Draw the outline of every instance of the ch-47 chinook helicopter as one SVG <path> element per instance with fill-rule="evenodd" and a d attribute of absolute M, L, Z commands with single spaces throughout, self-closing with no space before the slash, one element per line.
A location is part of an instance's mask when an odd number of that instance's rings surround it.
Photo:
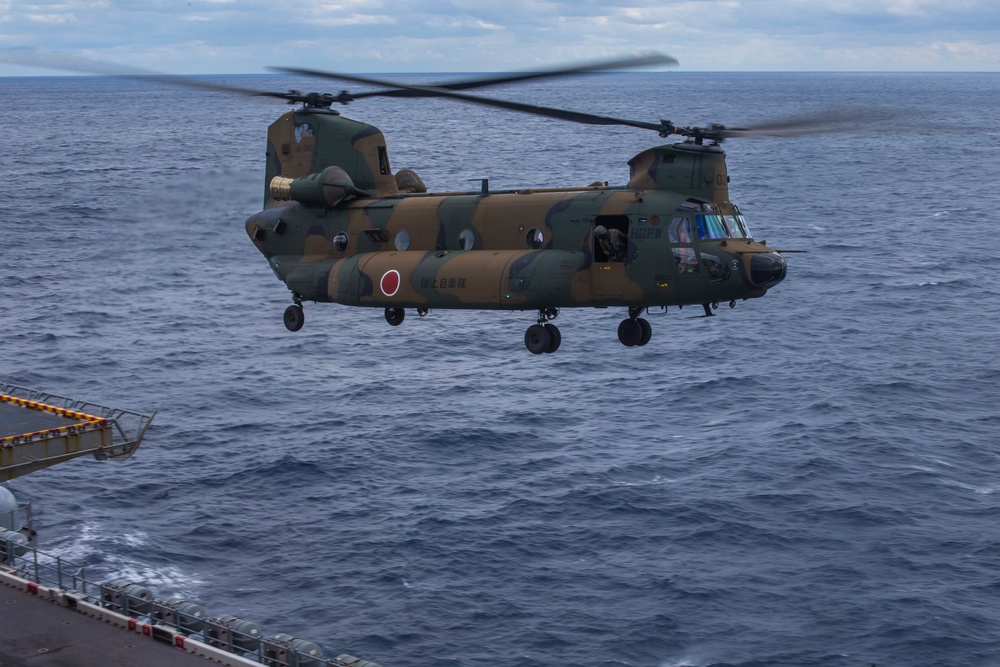
<path fill-rule="evenodd" d="M 823 118 L 800 119 L 747 128 L 682 127 L 665 120 L 650 123 L 483 97 L 462 91 L 498 84 L 608 70 L 678 63 L 670 56 L 650 55 L 549 70 L 421 86 L 360 76 L 296 68 L 270 68 L 277 71 L 383 87 L 368 92 L 331 94 L 258 91 L 184 77 L 156 75 L 157 81 L 173 85 L 281 99 L 301 106 L 280 116 L 268 129 L 264 208 L 246 221 L 246 232 L 278 278 L 291 290 L 293 303 L 284 312 L 284 325 L 293 332 L 304 326 L 304 300 L 384 309 L 387 323 L 400 326 L 409 308 L 424 316 L 432 309 L 478 309 L 536 311 L 536 322 L 528 326 L 523 340 L 530 353 L 552 353 L 560 347 L 561 333 L 552 322 L 564 307 L 625 307 L 627 314 L 616 329 L 620 342 L 628 347 L 648 344 L 653 331 L 642 314 L 650 309 L 701 304 L 707 317 L 718 304 L 760 297 L 786 277 L 786 262 L 779 252 L 752 238 L 740 209 L 730 201 L 723 139 L 757 135 L 785 136 L 822 131 Z M 588 186 L 490 191 L 485 180 L 481 191 L 431 193 L 413 170 L 392 171 L 386 142 L 379 128 L 344 117 L 331 106 L 371 97 L 440 97 L 584 124 L 630 126 L 684 139 L 647 149 L 629 160 L 629 181 L 620 187 L 597 183 Z M 0 60 L 35 66 L 137 78 L 147 78 L 151 72 L 37 51 L 26 56 L 0 52 Z"/>
<path fill-rule="evenodd" d="M 537 317 L 524 334 L 525 347 L 534 354 L 555 352 L 562 338 L 553 321 L 563 307 L 624 307 L 628 312 L 616 331 L 623 346 L 644 346 L 653 334 L 644 310 L 701 304 L 707 316 L 721 303 L 760 297 L 786 277 L 786 262 L 780 253 L 753 239 L 739 208 L 730 201 L 723 139 L 757 133 L 779 134 L 785 126 L 749 129 L 681 127 L 666 121 L 647 123 L 475 96 L 460 91 L 485 85 L 583 71 L 578 68 L 430 86 L 416 86 L 380 79 L 294 68 L 272 68 L 279 71 L 384 86 L 386 90 L 355 94 L 291 96 L 302 106 L 283 115 L 269 127 L 264 210 L 248 218 L 245 230 L 279 279 L 291 290 L 293 303 L 284 312 L 284 325 L 293 332 L 304 326 L 304 300 L 383 309 L 389 325 L 402 325 L 407 308 L 425 316 L 430 309 L 478 309 L 536 311 Z M 490 191 L 485 181 L 480 191 L 430 193 L 417 174 L 407 169 L 392 173 L 384 135 L 374 126 L 346 118 L 331 106 L 374 95 L 448 98 L 587 124 L 631 126 L 685 139 L 647 149 L 629 160 L 630 178 L 623 187 L 597 183 L 580 187 Z M 677 61 L 663 55 L 589 66 L 591 70 Z"/>

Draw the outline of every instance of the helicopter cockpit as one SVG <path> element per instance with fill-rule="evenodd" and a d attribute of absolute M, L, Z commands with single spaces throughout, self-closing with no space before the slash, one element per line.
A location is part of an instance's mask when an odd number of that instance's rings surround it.
<path fill-rule="evenodd" d="M 704 268 L 713 280 L 722 280 L 728 277 L 729 273 L 728 269 L 720 259 L 697 248 L 696 241 L 735 239 L 750 239 L 749 232 L 744 217 L 734 205 L 725 214 L 712 204 L 699 202 L 695 200 L 687 200 L 681 207 L 668 225 L 668 238 L 678 273 L 682 275 L 698 274 Z"/>

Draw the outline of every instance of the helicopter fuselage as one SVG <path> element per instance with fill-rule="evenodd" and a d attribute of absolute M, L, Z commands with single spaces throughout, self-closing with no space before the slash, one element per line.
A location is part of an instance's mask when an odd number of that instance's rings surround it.
<path fill-rule="evenodd" d="M 769 248 L 748 238 L 741 214 L 713 210 L 708 203 L 693 203 L 676 193 L 595 186 L 591 188 L 488 193 L 403 194 L 388 198 L 356 199 L 328 211 L 296 202 L 273 208 L 250 219 L 251 234 L 262 229 L 260 246 L 276 275 L 304 300 L 376 307 L 496 309 L 518 310 L 572 307 L 654 307 L 728 301 L 761 296 L 783 276 L 783 265 Z M 602 227 L 622 245 L 618 250 L 602 245 Z M 776 268 L 770 270 L 754 257 L 766 256 Z"/>
<path fill-rule="evenodd" d="M 268 183 L 264 210 L 248 219 L 245 229 L 276 275 L 292 292 L 297 308 L 303 300 L 383 308 L 390 323 L 406 309 L 477 309 L 538 310 L 540 324 L 562 308 L 626 306 L 633 321 L 643 309 L 694 304 L 707 305 L 759 297 L 785 277 L 785 262 L 779 253 L 752 239 L 740 210 L 728 200 L 728 179 L 722 147 L 687 142 L 650 148 L 630 160 L 631 178 L 624 187 L 597 183 L 584 187 L 490 192 L 485 181 L 481 191 L 428 193 L 420 179 L 406 169 L 393 176 L 381 133 L 375 128 L 331 114 L 303 113 L 288 112 L 273 125 L 269 139 Z"/>

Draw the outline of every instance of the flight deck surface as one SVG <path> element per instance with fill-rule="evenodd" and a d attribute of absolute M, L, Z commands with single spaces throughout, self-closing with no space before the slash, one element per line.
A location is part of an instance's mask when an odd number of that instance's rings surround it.
<path fill-rule="evenodd" d="M 27 401 L 19 401 L 0 394 L 0 440 L 26 435 L 32 433 L 53 431 L 86 424 L 101 419 L 94 416 Z"/>
<path fill-rule="evenodd" d="M 0 627 L 5 628 L 0 642 L 0 665 L 30 665 L 38 667 L 106 667 L 110 665 L 144 667 L 169 667 L 204 666 L 210 661 L 206 658 L 128 631 L 104 621 L 13 588 L 0 587 Z"/>

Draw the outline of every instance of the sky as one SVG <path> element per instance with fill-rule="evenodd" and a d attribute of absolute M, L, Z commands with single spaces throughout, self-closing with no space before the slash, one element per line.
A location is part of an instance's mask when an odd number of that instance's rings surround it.
<path fill-rule="evenodd" d="M 174 74 L 261 73 L 268 64 L 360 73 L 515 71 L 656 51 L 677 57 L 680 71 L 1000 71 L 1000 0 L 989 0 L 391 0 L 0 0 L 0 60 L 28 49 L 46 49 L 74 58 L 87 58 Z M 42 74 L 39 70 L 0 61 L 0 76 Z"/>

